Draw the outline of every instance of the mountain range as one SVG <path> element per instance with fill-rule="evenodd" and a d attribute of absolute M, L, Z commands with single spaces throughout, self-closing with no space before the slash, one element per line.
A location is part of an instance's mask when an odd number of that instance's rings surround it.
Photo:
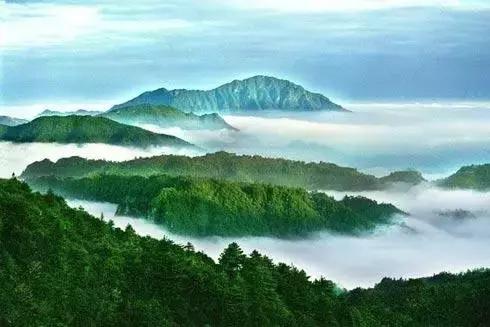
<path fill-rule="evenodd" d="M 74 111 L 60 111 L 47 109 L 38 114 L 38 117 L 49 116 L 68 116 L 72 115 L 83 116 L 87 115 L 88 116 L 93 116 L 104 113 L 101 111 L 96 111 L 81 109 Z"/>
<path fill-rule="evenodd" d="M 179 89 L 169 90 L 165 88 L 145 92 L 127 102 L 114 106 L 112 110 L 131 105 L 143 104 L 162 105 L 171 106 L 186 112 L 208 113 L 213 112 L 246 112 L 262 110 L 305 111 L 346 111 L 345 109 L 329 100 L 326 96 L 308 91 L 301 86 L 285 80 L 267 76 L 258 75 L 242 80 L 235 80 L 211 90 L 195 90 Z"/>

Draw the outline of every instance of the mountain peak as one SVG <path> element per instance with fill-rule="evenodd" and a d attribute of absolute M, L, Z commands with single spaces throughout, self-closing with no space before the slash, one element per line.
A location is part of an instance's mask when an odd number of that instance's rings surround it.
<path fill-rule="evenodd" d="M 213 112 L 242 112 L 264 110 L 299 111 L 345 111 L 342 107 L 332 102 L 324 95 L 308 91 L 299 85 L 287 80 L 265 75 L 257 75 L 241 80 L 234 80 L 210 90 L 191 90 L 183 89 L 169 90 L 162 88 L 152 91 L 148 91 L 125 103 L 113 107 L 112 109 L 141 104 L 164 105 L 171 106 L 186 112 L 208 113 Z"/>

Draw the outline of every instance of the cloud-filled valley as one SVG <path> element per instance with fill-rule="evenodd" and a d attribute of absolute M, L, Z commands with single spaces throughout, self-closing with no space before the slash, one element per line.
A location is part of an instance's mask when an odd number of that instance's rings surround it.
<path fill-rule="evenodd" d="M 311 161 L 327 161 L 354 167 L 378 175 L 397 169 L 413 168 L 422 171 L 428 180 L 446 176 L 464 164 L 490 162 L 490 132 L 488 128 L 490 112 L 485 104 L 463 104 L 441 105 L 416 104 L 398 105 L 360 104 L 348 106 L 350 113 L 278 113 L 264 112 L 257 115 L 225 115 L 225 120 L 240 131 L 218 130 L 183 130 L 179 128 L 161 128 L 150 125 L 140 126 L 153 131 L 174 135 L 211 151 L 223 150 L 240 153 L 282 157 Z M 394 225 L 377 229 L 374 233 L 355 237 L 321 233 L 302 240 L 280 240 L 266 237 L 222 238 L 215 237 L 197 238 L 171 234 L 161 227 L 143 219 L 120 216 L 114 217 L 115 205 L 73 200 L 68 201 L 75 206 L 82 205 L 86 210 L 99 217 L 102 211 L 107 219 L 113 219 L 116 226 L 123 228 L 130 223 L 138 233 L 159 238 L 166 236 L 182 245 L 189 241 L 216 259 L 227 244 L 236 239 L 246 252 L 256 249 L 277 261 L 295 265 L 306 270 L 311 275 L 317 277 L 322 275 L 348 288 L 372 285 L 383 277 L 414 277 L 431 275 L 440 271 L 460 272 L 467 269 L 490 265 L 490 260 L 486 252 L 490 235 L 490 193 L 442 190 L 425 184 L 411 189 L 363 192 L 358 194 L 384 202 L 388 202 L 411 214 L 407 217 L 398 217 Z M 202 153 L 178 152 L 171 148 L 140 149 L 98 144 L 54 144 L 42 143 L 20 144 L 0 142 L 1 177 L 9 177 L 13 171 L 19 175 L 28 163 L 46 158 L 53 160 L 74 155 L 90 158 L 119 161 L 168 153 L 198 155 Z M 324 191 L 338 198 L 345 193 Z"/>
<path fill-rule="evenodd" d="M 409 217 L 399 217 L 393 225 L 379 229 L 372 233 L 357 237 L 319 233 L 303 240 L 287 240 L 264 237 L 222 238 L 217 237 L 197 238 L 169 233 L 162 227 L 143 219 L 114 215 L 117 206 L 110 204 L 76 200 L 70 200 L 69 204 L 76 207 L 81 206 L 90 213 L 99 217 L 103 213 L 106 220 L 112 219 L 117 227 L 124 228 L 129 224 L 140 234 L 158 238 L 167 237 L 180 244 L 192 243 L 198 250 L 202 250 L 215 259 L 228 244 L 235 240 L 248 254 L 255 249 L 277 261 L 295 265 L 314 277 L 323 276 L 336 282 L 343 287 L 371 286 L 384 277 L 401 278 L 429 276 L 441 271 L 460 272 L 470 269 L 490 265 L 487 248 L 490 235 L 490 193 L 481 193 L 469 191 L 448 191 L 426 186 L 420 186 L 408 192 L 397 190 L 378 192 L 366 192 L 361 194 L 382 201 L 390 201 L 411 213 Z M 454 213 L 458 209 L 471 211 L 472 215 L 468 217 L 457 217 Z M 336 196 L 344 194 L 327 192 Z"/>
<path fill-rule="evenodd" d="M 463 165 L 490 162 L 490 112 L 488 104 L 483 103 L 477 104 L 416 104 L 397 104 L 361 104 L 347 106 L 353 113 L 277 113 L 268 112 L 253 116 L 244 114 L 224 116 L 225 120 L 240 131 L 185 131 L 177 128 L 165 129 L 149 126 L 143 126 L 154 131 L 175 135 L 212 151 L 223 150 L 240 153 L 282 157 L 308 161 L 325 161 L 358 168 L 380 176 L 390 171 L 410 168 L 422 171 L 429 179 L 443 177 L 453 172 Z"/>

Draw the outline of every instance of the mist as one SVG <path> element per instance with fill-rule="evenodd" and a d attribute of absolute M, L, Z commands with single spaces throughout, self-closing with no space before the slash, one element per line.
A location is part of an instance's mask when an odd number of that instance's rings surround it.
<path fill-rule="evenodd" d="M 380 176 L 397 169 L 413 168 L 421 171 L 428 180 L 448 176 L 463 165 L 490 162 L 490 104 L 384 104 L 348 105 L 349 113 L 327 112 L 302 113 L 264 112 L 253 115 L 224 115 L 225 120 L 240 131 L 185 130 L 178 128 L 162 128 L 146 125 L 142 127 L 158 132 L 174 135 L 210 151 L 222 150 L 244 154 L 259 154 L 271 157 L 283 157 L 308 161 L 327 161 L 356 168 Z M 406 217 L 396 217 L 393 225 L 380 228 L 372 233 L 356 237 L 318 233 L 305 240 L 281 240 L 265 237 L 223 238 L 219 237 L 197 238 L 171 234 L 163 228 L 143 219 L 115 216 L 116 205 L 73 200 L 69 201 L 72 206 L 82 206 L 96 217 L 103 213 L 106 219 L 112 219 L 116 226 L 123 228 L 130 223 L 139 234 L 158 238 L 167 237 L 181 244 L 189 242 L 215 259 L 230 242 L 237 241 L 248 254 L 255 249 L 275 260 L 300 267 L 313 277 L 324 276 L 344 287 L 371 286 L 384 277 L 413 277 L 428 276 L 441 271 L 461 272 L 471 268 L 490 266 L 488 251 L 490 235 L 490 193 L 441 190 L 428 184 L 408 189 L 393 189 L 384 191 L 356 193 L 376 200 L 392 203 L 411 215 Z M 155 147 L 146 149 L 97 144 L 10 143 L 0 141 L 0 177 L 8 177 L 14 172 L 19 175 L 26 166 L 34 161 L 47 158 L 51 160 L 72 156 L 119 161 L 164 154 L 200 155 L 200 153 L 164 147 Z M 343 197 L 345 193 L 324 191 L 338 198 Z"/>
<path fill-rule="evenodd" d="M 279 157 L 307 161 L 324 161 L 357 168 L 365 172 L 380 176 L 395 170 L 411 168 L 421 171 L 427 179 L 435 179 L 447 176 L 464 165 L 490 162 L 490 103 L 486 103 L 374 104 L 373 103 L 344 105 L 352 112 L 261 112 L 223 115 L 226 122 L 240 130 L 186 130 L 176 127 L 165 128 L 146 124 L 137 126 L 159 133 L 173 135 L 203 148 L 205 152 L 226 151 L 242 154 L 258 154 L 270 157 Z M 79 155 L 89 158 L 103 158 L 115 160 L 126 160 L 134 157 L 176 152 L 167 148 L 135 149 L 104 145 L 51 145 L 45 144 L 23 145 L 0 143 L 0 153 L 3 166 L 17 167 L 15 161 L 5 159 L 10 156 L 19 157 L 22 166 L 45 157 L 59 159 L 58 152 L 66 152 L 61 156 Z M 23 161 L 25 150 L 33 153 L 33 157 Z"/>
<path fill-rule="evenodd" d="M 372 233 L 359 236 L 336 235 L 323 232 L 301 240 L 289 240 L 266 237 L 251 237 L 231 238 L 215 237 L 197 238 L 173 234 L 147 220 L 114 215 L 117 206 L 113 204 L 74 200 L 70 200 L 69 205 L 76 207 L 81 206 L 92 215 L 99 216 L 103 213 L 106 220 L 112 219 L 116 227 L 125 228 L 129 223 L 138 234 L 159 238 L 166 237 L 180 244 L 193 243 L 197 251 L 201 250 L 216 260 L 221 252 L 230 242 L 237 241 L 247 254 L 255 249 L 278 262 L 283 262 L 303 269 L 312 277 L 323 276 L 346 288 L 365 287 L 372 286 L 384 277 L 407 278 L 430 276 L 441 271 L 458 272 L 490 265 L 488 250 L 490 235 L 490 193 L 483 193 L 468 191 L 452 191 L 442 190 L 425 184 L 409 191 L 396 189 L 379 192 L 361 192 L 366 196 L 382 201 L 389 201 L 411 214 L 407 217 L 395 217 L 392 225 L 379 228 Z M 346 193 L 334 192 L 326 192 L 336 197 L 342 197 Z M 457 216 L 457 209 L 468 211 L 466 216 Z"/>
<path fill-rule="evenodd" d="M 188 131 L 177 128 L 160 128 L 148 125 L 142 126 L 153 131 L 177 136 L 211 151 L 223 150 L 244 154 L 259 154 L 272 157 L 286 157 L 292 159 L 308 161 L 325 161 L 358 168 L 362 170 L 380 176 L 394 170 L 412 168 L 422 171 L 427 178 L 436 179 L 452 173 L 463 165 L 483 163 L 490 162 L 490 104 L 481 103 L 473 104 L 458 103 L 452 104 L 359 104 L 346 106 L 352 113 L 331 112 L 290 113 L 278 112 L 260 112 L 253 115 L 225 115 L 224 119 L 231 125 L 239 129 L 239 132 L 226 130 L 216 131 Z"/>
<path fill-rule="evenodd" d="M 166 154 L 178 154 L 194 156 L 201 152 L 187 149 L 180 149 L 169 147 L 157 147 L 141 148 L 127 147 L 104 144 L 98 144 L 94 143 L 88 144 L 69 144 L 47 143 L 22 143 L 0 142 L 0 178 L 10 177 L 14 173 L 18 176 L 31 162 L 42 160 L 47 158 L 53 161 L 63 158 L 73 156 L 78 156 L 91 159 L 103 159 L 115 161 L 123 161 L 133 159 L 137 157 L 142 157 Z"/>

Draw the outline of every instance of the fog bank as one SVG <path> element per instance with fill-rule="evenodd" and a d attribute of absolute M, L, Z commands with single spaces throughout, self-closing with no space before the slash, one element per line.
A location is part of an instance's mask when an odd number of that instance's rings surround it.
<path fill-rule="evenodd" d="M 369 104 L 346 106 L 352 113 L 328 112 L 290 113 L 278 112 L 256 112 L 252 115 L 246 113 L 241 115 L 225 115 L 224 119 L 231 125 L 239 129 L 239 132 L 226 130 L 216 131 L 188 131 L 177 128 L 160 128 L 148 125 L 142 126 L 154 131 L 177 136 L 212 151 L 223 150 L 245 154 L 258 154 L 275 157 L 284 157 L 307 161 L 326 161 L 358 168 L 377 175 L 384 175 L 390 171 L 411 168 L 421 170 L 427 178 L 438 178 L 448 175 L 463 165 L 490 162 L 490 104 L 456 104 L 445 104 Z"/>
<path fill-rule="evenodd" d="M 371 286 L 385 276 L 392 277 L 417 277 L 428 276 L 442 271 L 459 272 L 474 268 L 490 266 L 490 257 L 487 250 L 490 245 L 490 193 L 483 193 L 464 191 L 448 191 L 422 186 L 407 192 L 400 191 L 371 192 L 362 194 L 383 201 L 389 201 L 412 214 L 408 217 L 398 217 L 394 226 L 381 228 L 371 234 L 358 237 L 320 233 L 303 240 L 286 240 L 263 237 L 224 238 L 218 237 L 197 238 L 171 234 L 162 227 L 142 219 L 114 216 L 116 205 L 110 204 L 71 200 L 70 205 L 83 207 L 95 216 L 99 216 L 103 212 L 106 219 L 112 219 L 117 227 L 125 228 L 130 223 L 137 233 L 158 238 L 165 236 L 181 244 L 192 242 L 198 250 L 202 250 L 215 259 L 230 242 L 235 241 L 248 253 L 255 249 L 278 262 L 284 262 L 305 269 L 308 274 L 314 277 L 323 276 L 336 282 L 344 287 Z M 471 214 L 462 218 L 450 210 L 467 209 Z M 335 191 L 334 196 L 339 197 L 345 195 Z"/>

